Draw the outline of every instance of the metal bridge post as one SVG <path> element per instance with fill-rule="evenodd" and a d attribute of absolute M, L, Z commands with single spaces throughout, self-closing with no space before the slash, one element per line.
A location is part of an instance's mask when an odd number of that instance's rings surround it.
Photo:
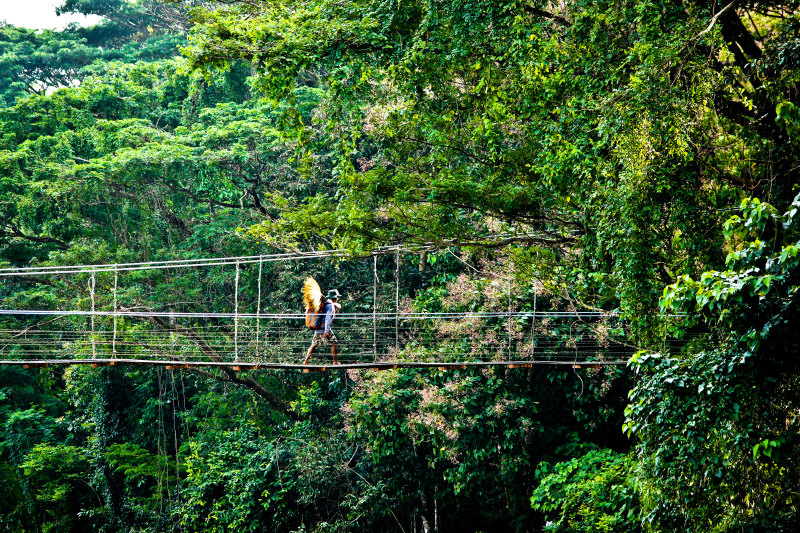
<path fill-rule="evenodd" d="M 234 349 L 235 361 L 239 361 L 238 334 L 239 319 L 238 312 L 238 303 L 239 287 L 240 267 L 240 263 L 236 262 L 235 284 L 234 305 L 235 303 L 234 314 Z"/>
<path fill-rule="evenodd" d="M 96 359 L 96 350 L 95 327 L 95 311 L 96 307 L 95 302 L 96 272 L 93 270 L 91 274 L 90 283 L 91 309 L 92 312 L 91 317 L 91 324 L 92 346 L 92 357 Z"/>
<path fill-rule="evenodd" d="M 113 312 L 114 310 L 113 322 L 112 355 L 113 359 L 117 357 L 116 345 L 117 333 L 117 317 L 118 301 L 117 297 L 118 283 L 118 268 L 115 262 L 114 269 L 114 278 L 113 301 Z"/>
<path fill-rule="evenodd" d="M 377 285 L 378 281 L 377 266 L 377 254 L 373 252 L 373 324 L 373 359 L 377 361 Z"/>

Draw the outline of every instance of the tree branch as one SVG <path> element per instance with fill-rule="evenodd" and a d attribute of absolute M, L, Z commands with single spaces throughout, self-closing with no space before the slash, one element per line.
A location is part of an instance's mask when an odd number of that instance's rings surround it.
<path fill-rule="evenodd" d="M 5 230 L 0 230 L 0 234 L 4 234 L 10 237 L 15 237 L 39 243 L 48 243 L 55 244 L 60 250 L 68 250 L 70 246 L 65 241 L 52 237 L 47 236 L 31 235 L 26 234 L 15 225 L 13 224 L 8 224 Z"/>
<path fill-rule="evenodd" d="M 532 6 L 527 5 L 523 7 L 528 13 L 552 20 L 566 27 L 571 27 L 571 23 L 565 18 L 561 16 Z"/>
<path fill-rule="evenodd" d="M 696 37 L 699 37 L 709 32 L 713 27 L 716 23 L 720 16 L 726 12 L 729 9 L 735 5 L 738 0 L 733 0 L 713 16 L 707 28 L 699 33 L 698 33 Z"/>
<path fill-rule="evenodd" d="M 298 415 L 292 410 L 287 402 L 272 393 L 254 379 L 240 376 L 239 372 L 231 368 L 223 367 L 219 369 L 223 374 L 222 378 L 212 373 L 199 370 L 195 371 L 212 378 L 217 379 L 245 386 L 263 399 L 274 408 L 293 419 L 298 419 Z M 223 361 L 217 351 L 201 338 L 194 329 L 178 324 L 170 323 L 159 317 L 147 317 L 148 321 L 166 329 L 177 332 L 189 338 L 199 347 L 201 351 L 213 361 L 218 362 Z"/>

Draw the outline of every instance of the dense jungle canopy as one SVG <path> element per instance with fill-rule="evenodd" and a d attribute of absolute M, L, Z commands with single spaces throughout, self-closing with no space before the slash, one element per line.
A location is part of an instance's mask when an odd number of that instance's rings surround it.
<path fill-rule="evenodd" d="M 130 310 L 227 312 L 235 301 L 253 306 L 263 278 L 274 312 L 300 312 L 299 286 L 308 274 L 343 292 L 348 311 L 368 311 L 398 296 L 405 308 L 420 312 L 475 312 L 511 308 L 609 312 L 633 353 L 628 366 L 581 370 L 550 368 L 302 372 L 66 367 L 28 369 L 0 365 L 0 531 L 558 531 L 795 531 L 800 500 L 800 373 L 798 317 L 800 277 L 800 2 L 788 0 L 457 0 L 62 0 L 59 12 L 101 15 L 99 26 L 38 31 L 0 24 L 0 268 L 137 262 L 341 249 L 349 258 L 267 264 L 256 283 L 252 266 L 237 285 L 219 269 L 133 273 L 118 296 Z M 96 291 L 111 294 L 112 277 L 0 277 L 0 309 L 94 309 Z M 0 331 L 81 327 L 80 319 L 0 314 Z M 126 318 L 119 327 L 192 333 L 192 321 Z M 576 330 L 522 319 L 512 327 L 549 336 L 570 347 Z M 395 244 L 406 248 L 399 271 L 393 254 L 369 262 L 352 259 Z M 456 324 L 480 344 L 505 324 Z M 600 360 L 608 333 L 584 324 Z M 26 357 L 2 337 L 2 359 Z M 396 357 L 425 358 L 431 354 L 410 348 Z"/>

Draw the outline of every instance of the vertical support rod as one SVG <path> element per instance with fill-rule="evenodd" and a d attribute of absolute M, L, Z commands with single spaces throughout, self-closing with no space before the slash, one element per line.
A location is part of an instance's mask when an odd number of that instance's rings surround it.
<path fill-rule="evenodd" d="M 95 302 L 96 272 L 93 270 L 91 274 L 90 283 L 91 309 L 91 325 L 92 347 L 92 357 L 96 359 L 96 350 L 95 327 L 95 312 L 96 306 Z"/>
<path fill-rule="evenodd" d="M 256 316 L 256 356 L 258 356 L 260 352 L 260 319 L 261 307 L 262 285 L 263 260 L 263 256 L 259 256 L 259 263 L 257 291 L 258 293 Z"/>
<path fill-rule="evenodd" d="M 399 247 L 396 251 L 395 278 L 396 276 L 395 304 L 395 348 L 396 352 L 399 351 L 399 296 L 400 274 L 400 252 Z"/>
<path fill-rule="evenodd" d="M 532 333 L 531 341 L 532 343 L 532 354 L 531 358 L 535 360 L 537 340 L 536 326 L 537 310 L 537 292 L 536 281 L 534 281 L 534 293 L 533 312 L 532 327 L 531 325 Z"/>
<path fill-rule="evenodd" d="M 238 338 L 238 329 L 239 324 L 238 307 L 240 267 L 240 263 L 236 261 L 235 285 L 234 304 L 235 302 L 234 315 L 234 343 L 235 361 L 238 361 L 239 357 Z"/>
<path fill-rule="evenodd" d="M 507 333 L 508 351 L 507 360 L 511 360 L 511 353 L 512 331 L 511 306 L 512 283 L 513 271 L 512 269 L 509 269 L 508 286 L 508 306 L 507 311 L 508 315 L 507 322 L 507 327 L 508 331 Z"/>
<path fill-rule="evenodd" d="M 117 297 L 118 285 L 118 267 L 116 263 L 114 266 L 114 278 L 113 301 L 113 309 L 114 313 L 113 318 L 113 326 L 112 349 L 112 357 L 116 359 L 117 353 L 116 349 L 117 329 L 117 319 L 118 301 Z"/>
<path fill-rule="evenodd" d="M 378 281 L 377 266 L 377 254 L 373 254 L 373 349 L 374 359 L 377 359 L 377 285 Z"/>

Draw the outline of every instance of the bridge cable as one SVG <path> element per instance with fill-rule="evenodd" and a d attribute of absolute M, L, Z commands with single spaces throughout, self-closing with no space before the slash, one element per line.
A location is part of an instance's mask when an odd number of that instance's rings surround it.
<path fill-rule="evenodd" d="M 117 313 L 118 309 L 118 300 L 117 296 L 118 286 L 118 272 L 115 264 L 114 277 L 113 300 L 113 309 L 114 313 L 113 320 L 113 328 L 112 351 L 112 355 L 115 359 L 117 355 L 116 345 L 117 337 L 117 321 L 118 317 Z"/>
<path fill-rule="evenodd" d="M 96 358 L 96 352 L 95 329 L 95 288 L 96 282 L 95 273 L 96 272 L 92 271 L 91 276 L 89 283 L 90 294 L 91 298 L 91 312 L 92 310 L 91 319 L 92 345 L 92 354 L 93 358 Z"/>
<path fill-rule="evenodd" d="M 239 289 L 240 267 L 240 263 L 236 262 L 235 276 L 234 299 L 234 347 L 235 361 L 239 361 L 239 347 L 238 342 L 239 320 L 239 307 L 238 303 L 239 299 Z"/>
<path fill-rule="evenodd" d="M 262 281 L 263 261 L 260 260 L 259 263 L 258 278 L 257 289 L 257 298 L 256 321 L 256 357 L 258 357 L 260 352 L 260 320 L 262 292 Z"/>
<path fill-rule="evenodd" d="M 399 353 L 399 296 L 400 274 L 400 251 L 398 247 L 396 251 L 395 264 L 395 309 L 395 351 Z"/>
<path fill-rule="evenodd" d="M 374 359 L 377 360 L 377 286 L 378 282 L 377 263 L 377 255 L 373 255 L 373 353 L 375 354 Z"/>

